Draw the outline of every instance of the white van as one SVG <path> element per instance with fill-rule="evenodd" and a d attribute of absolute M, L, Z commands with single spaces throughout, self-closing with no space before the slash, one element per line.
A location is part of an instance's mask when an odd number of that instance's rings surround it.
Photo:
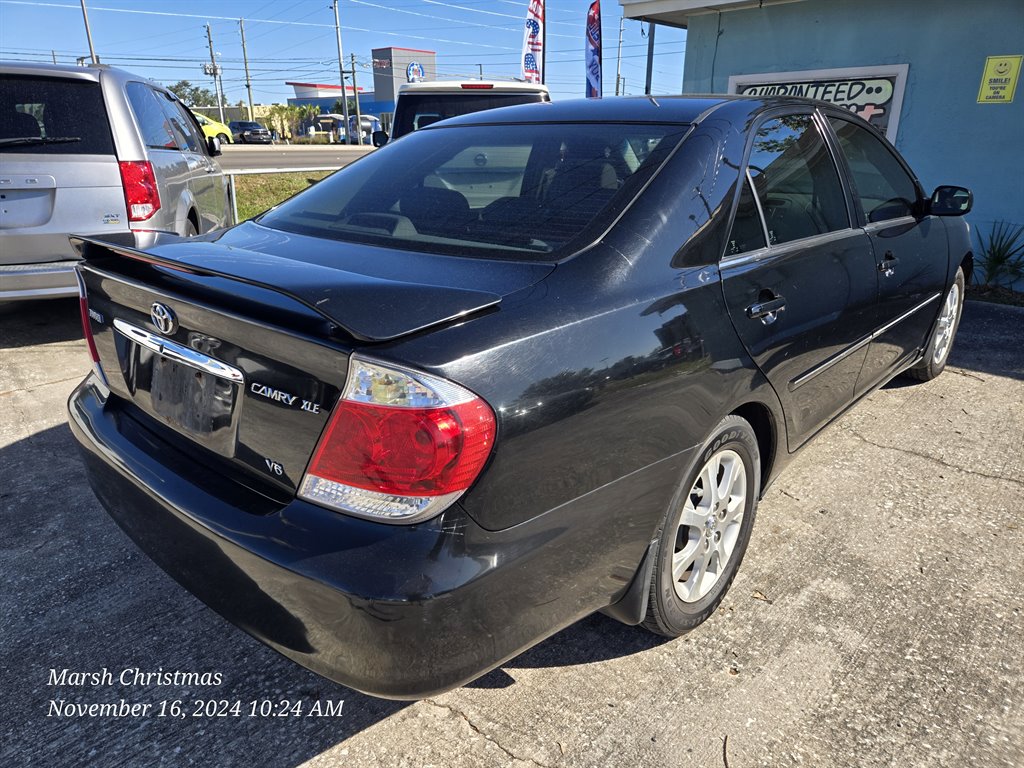
<path fill-rule="evenodd" d="M 550 101 L 549 89 L 542 84 L 510 81 L 469 80 L 465 81 L 437 81 L 409 83 L 402 85 L 399 89 L 390 138 L 395 139 L 443 119 L 494 108 Z M 374 144 L 379 146 L 387 141 L 389 137 L 384 131 L 374 132 Z"/>

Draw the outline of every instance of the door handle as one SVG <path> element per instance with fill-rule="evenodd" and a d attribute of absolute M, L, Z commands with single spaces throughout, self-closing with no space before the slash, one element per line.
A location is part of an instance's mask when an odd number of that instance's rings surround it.
<path fill-rule="evenodd" d="M 784 297 L 771 294 L 775 297 L 766 300 L 757 302 L 747 307 L 746 312 L 747 316 L 752 319 L 761 319 L 764 324 L 772 324 L 777 318 L 777 314 L 786 309 L 786 301 Z"/>
<path fill-rule="evenodd" d="M 892 251 L 886 251 L 882 261 L 877 266 L 879 272 L 880 272 L 886 277 L 892 276 L 895 271 L 895 266 L 899 263 L 899 259 L 893 255 Z"/>

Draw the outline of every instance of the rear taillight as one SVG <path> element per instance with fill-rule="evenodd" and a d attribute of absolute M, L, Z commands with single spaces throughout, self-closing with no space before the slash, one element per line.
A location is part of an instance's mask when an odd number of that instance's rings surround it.
<path fill-rule="evenodd" d="M 94 337 L 92 330 L 90 313 L 85 284 L 81 274 L 76 271 L 76 276 L 78 281 L 79 295 L 80 315 L 83 333 L 94 368 L 97 374 L 104 383 L 106 383 L 104 375 L 100 364 L 100 360 Z"/>
<path fill-rule="evenodd" d="M 129 221 L 144 221 L 152 217 L 161 207 L 158 189 L 152 165 L 149 161 L 120 161 L 119 166 L 128 213 Z"/>
<path fill-rule="evenodd" d="M 306 499 L 335 509 L 384 522 L 403 523 L 419 522 L 443 511 L 473 484 L 487 460 L 494 442 L 495 416 L 489 405 L 475 394 L 447 380 L 416 371 L 352 357 L 346 386 L 314 453 L 298 493 Z"/>

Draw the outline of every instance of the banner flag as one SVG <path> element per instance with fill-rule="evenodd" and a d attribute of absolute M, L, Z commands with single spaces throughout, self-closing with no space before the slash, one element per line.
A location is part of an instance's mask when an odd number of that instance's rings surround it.
<path fill-rule="evenodd" d="M 526 19 L 523 43 L 521 67 L 523 79 L 528 82 L 543 83 L 544 51 L 544 0 L 530 0 Z"/>
<path fill-rule="evenodd" d="M 589 98 L 602 98 L 602 57 L 600 0 L 593 0 L 588 11 L 586 26 L 585 61 L 586 73 L 586 88 L 585 95 Z"/>

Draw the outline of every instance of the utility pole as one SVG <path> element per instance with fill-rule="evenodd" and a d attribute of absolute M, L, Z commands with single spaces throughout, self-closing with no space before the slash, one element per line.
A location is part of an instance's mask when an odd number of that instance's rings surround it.
<path fill-rule="evenodd" d="M 344 127 L 345 143 L 348 144 L 349 118 L 349 113 L 347 99 L 347 93 L 345 85 L 345 78 L 343 52 L 338 7 L 338 0 L 333 0 L 333 8 L 334 12 L 338 54 L 339 72 L 341 80 L 342 95 L 341 99 L 343 108 Z M 356 95 L 356 103 L 358 109 L 358 95 Z"/>
<path fill-rule="evenodd" d="M 648 22 L 648 44 L 646 72 L 645 91 L 645 95 L 651 95 L 652 89 L 653 61 L 655 45 L 655 34 L 656 24 L 653 22 Z"/>
<path fill-rule="evenodd" d="M 98 64 L 99 60 L 96 55 L 91 34 L 91 31 L 86 7 L 85 0 L 81 0 L 81 5 L 90 54 L 92 64 Z"/>
<path fill-rule="evenodd" d="M 245 75 L 245 81 L 248 97 L 248 111 L 249 121 L 254 121 L 254 114 L 252 92 L 251 82 L 248 64 L 246 44 L 244 28 L 244 20 L 240 18 L 239 22 L 241 37 Z"/>
<path fill-rule="evenodd" d="M 224 123 L 223 95 L 220 83 L 220 67 L 216 61 L 212 39 L 211 27 L 207 23 L 206 30 L 208 39 L 211 65 L 209 72 L 214 77 L 216 96 L 218 103 L 220 122 Z"/>
<path fill-rule="evenodd" d="M 616 96 L 620 95 L 621 64 L 622 52 L 623 29 L 624 25 L 624 16 L 620 16 L 620 21 L 618 39 L 617 65 L 616 68 L 616 79 L 615 94 Z"/>
<path fill-rule="evenodd" d="M 353 89 L 355 100 L 356 124 L 356 130 L 357 144 L 361 146 L 363 141 L 361 118 L 361 109 L 359 101 L 359 95 L 356 80 L 356 58 L 354 54 L 351 54 L 352 76 Z"/>
<path fill-rule="evenodd" d="M 53 63 L 55 65 L 57 64 L 57 60 L 56 55 L 54 50 L 51 50 L 51 54 Z"/>
<path fill-rule="evenodd" d="M 483 72 L 483 64 L 481 63 L 477 65 L 479 69 L 479 79 L 482 80 L 484 79 Z"/>

